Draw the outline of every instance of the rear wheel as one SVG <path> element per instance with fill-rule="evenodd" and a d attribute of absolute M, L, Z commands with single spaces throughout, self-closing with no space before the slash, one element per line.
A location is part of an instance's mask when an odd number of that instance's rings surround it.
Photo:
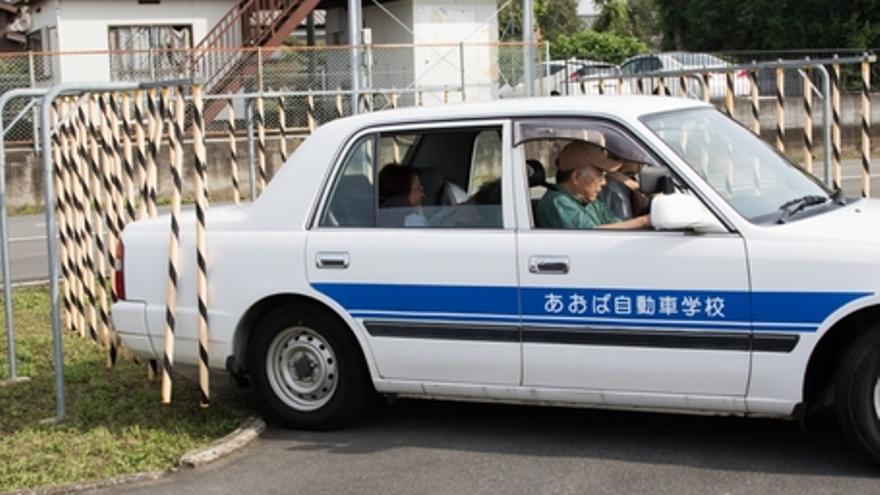
<path fill-rule="evenodd" d="M 874 462 L 880 465 L 880 325 L 875 325 L 870 330 L 851 344 L 838 367 L 835 386 L 836 411 L 841 427 L 851 442 L 863 451 Z"/>
<path fill-rule="evenodd" d="M 264 399 L 272 412 L 288 426 L 315 429 L 333 428 L 354 419 L 363 409 L 371 392 L 371 387 L 363 358 L 358 345 L 349 331 L 339 320 L 323 311 L 307 305 L 288 305 L 268 315 L 256 329 L 251 348 L 251 375 L 255 387 Z"/>

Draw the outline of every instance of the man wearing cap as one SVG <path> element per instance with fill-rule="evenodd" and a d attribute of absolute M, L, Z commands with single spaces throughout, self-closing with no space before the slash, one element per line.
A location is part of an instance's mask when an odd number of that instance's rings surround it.
<path fill-rule="evenodd" d="M 557 164 L 557 186 L 551 186 L 538 203 L 535 210 L 535 220 L 538 228 L 569 229 L 642 229 L 651 227 L 649 217 L 645 215 L 622 221 L 602 202 L 597 199 L 606 182 L 605 175 L 620 168 L 621 164 L 609 158 L 601 147 L 587 142 L 576 141 L 566 145 L 560 153 Z"/>

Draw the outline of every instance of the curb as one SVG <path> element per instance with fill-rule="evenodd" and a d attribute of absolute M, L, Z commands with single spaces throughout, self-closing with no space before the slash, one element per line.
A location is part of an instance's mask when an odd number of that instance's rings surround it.
<path fill-rule="evenodd" d="M 0 492 L 0 495 L 55 495 L 71 493 L 78 493 L 140 482 L 153 481 L 166 477 L 182 468 L 196 468 L 206 465 L 241 449 L 257 438 L 266 429 L 266 423 L 260 417 L 250 416 L 237 429 L 207 446 L 185 453 L 179 460 L 176 467 L 170 469 L 123 475 L 102 480 L 82 482 L 46 487 L 41 487 L 5 492 Z"/>
<path fill-rule="evenodd" d="M 190 468 L 196 468 L 215 461 L 232 453 L 242 448 L 258 437 L 266 428 L 266 424 L 263 419 L 255 416 L 251 416 L 244 423 L 231 433 L 207 446 L 203 448 L 188 452 L 181 457 L 179 461 L 179 466 Z"/>

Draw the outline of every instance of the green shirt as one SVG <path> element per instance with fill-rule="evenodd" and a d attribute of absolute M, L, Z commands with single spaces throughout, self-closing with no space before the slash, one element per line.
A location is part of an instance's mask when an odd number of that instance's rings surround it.
<path fill-rule="evenodd" d="M 556 186 L 550 186 L 545 194 L 538 203 L 535 210 L 535 219 L 537 228 L 574 229 L 590 229 L 607 224 L 621 221 L 603 202 L 596 200 L 589 202 L 581 201 L 564 189 Z"/>

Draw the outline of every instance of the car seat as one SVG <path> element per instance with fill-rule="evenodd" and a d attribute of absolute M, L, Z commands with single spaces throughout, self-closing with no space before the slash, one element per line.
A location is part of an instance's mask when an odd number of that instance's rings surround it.
<path fill-rule="evenodd" d="M 530 188 L 541 186 L 546 188 L 549 185 L 546 181 L 546 172 L 544 167 L 540 161 L 535 159 L 530 159 L 526 161 L 527 166 L 528 180 L 529 189 Z M 540 199 L 531 199 L 532 212 L 534 212 Z"/>
<path fill-rule="evenodd" d="M 455 183 L 448 181 L 438 169 L 430 167 L 416 169 L 425 194 L 425 199 L 424 203 L 427 205 L 454 205 L 459 204 L 467 200 L 468 196 L 466 191 Z"/>

